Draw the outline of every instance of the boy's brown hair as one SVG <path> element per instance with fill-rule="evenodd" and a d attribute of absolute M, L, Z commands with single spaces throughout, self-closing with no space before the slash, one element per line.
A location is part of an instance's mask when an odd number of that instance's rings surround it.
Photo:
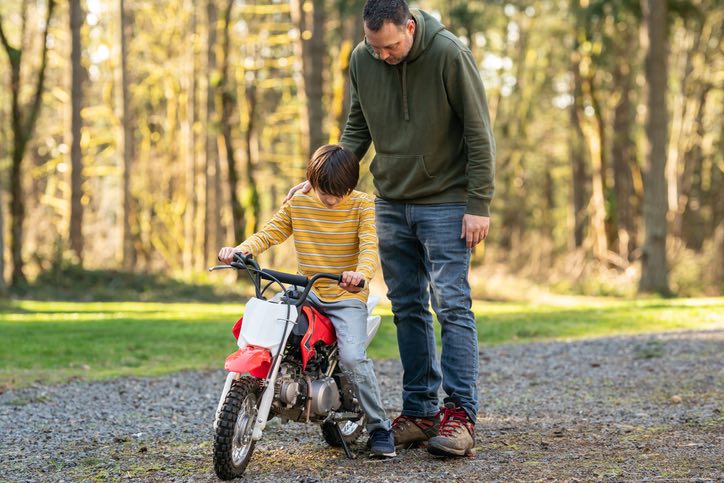
<path fill-rule="evenodd" d="M 359 163 L 355 154 L 343 146 L 334 144 L 328 144 L 317 149 L 312 156 L 307 169 L 306 176 L 314 189 L 333 196 L 343 197 L 349 194 L 357 185 L 359 178 Z"/>

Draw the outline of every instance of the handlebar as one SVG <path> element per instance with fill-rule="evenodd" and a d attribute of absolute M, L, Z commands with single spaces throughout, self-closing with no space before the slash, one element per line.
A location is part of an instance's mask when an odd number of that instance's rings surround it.
<path fill-rule="evenodd" d="M 267 269 L 261 269 L 251 254 L 245 254 L 237 251 L 234 255 L 234 260 L 228 265 L 217 265 L 208 269 L 211 271 L 228 268 L 244 269 L 254 274 L 258 275 L 259 278 L 273 282 L 279 282 L 305 288 L 305 295 L 316 281 L 320 279 L 329 279 L 341 283 L 342 279 L 342 275 L 327 273 L 318 273 L 308 277 L 304 275 L 293 274 Z M 366 280 L 362 280 L 356 287 L 364 288 Z M 257 291 L 259 286 L 257 285 Z"/>

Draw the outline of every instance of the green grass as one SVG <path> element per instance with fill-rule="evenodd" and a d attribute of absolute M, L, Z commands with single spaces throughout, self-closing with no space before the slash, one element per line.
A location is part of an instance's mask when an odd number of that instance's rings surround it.
<path fill-rule="evenodd" d="M 221 367 L 226 354 L 234 349 L 234 341 L 229 330 L 242 311 L 243 305 L 156 303 L 82 303 L 19 301 L 0 305 L 0 385 L 23 385 L 34 380 L 61 381 L 74 377 L 103 378 L 121 375 L 152 375 L 187 369 Z"/>
<path fill-rule="evenodd" d="M 122 302 L 116 303 L 92 303 L 7 301 L 0 303 L 0 388 L 22 386 L 38 381 L 55 383 L 75 378 L 97 379 L 127 375 L 154 375 L 184 370 L 222 367 L 225 356 L 236 348 L 229 330 L 243 309 L 241 304 L 199 304 Z M 480 343 L 490 344 L 539 340 L 577 338 L 712 327 L 724 323 L 724 298 L 626 301 L 582 298 L 569 300 L 567 304 L 476 303 L 474 307 L 477 318 Z M 381 308 L 376 312 L 383 316 L 382 326 L 368 351 L 373 358 L 397 357 L 396 335 L 389 308 Z"/>
<path fill-rule="evenodd" d="M 473 309 L 476 316 L 480 344 L 497 344 L 509 342 L 525 342 L 555 339 L 569 339 L 599 337 L 616 335 L 704 328 L 716 325 L 724 326 L 724 298 L 623 300 L 583 297 L 566 297 L 564 302 L 531 304 L 502 302 L 474 302 Z M 371 356 L 398 357 L 395 327 L 391 322 L 391 310 L 377 311 L 386 317 L 370 350 Z M 436 323 L 439 348 L 440 329 Z"/>

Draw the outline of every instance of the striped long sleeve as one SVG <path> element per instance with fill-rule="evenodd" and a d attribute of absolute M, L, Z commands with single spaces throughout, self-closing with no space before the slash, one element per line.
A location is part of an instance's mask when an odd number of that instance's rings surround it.
<path fill-rule="evenodd" d="M 323 301 L 334 301 L 351 298 L 366 301 L 369 294 L 368 286 L 375 273 L 378 262 L 378 243 L 375 225 L 375 210 L 373 198 L 365 193 L 354 191 L 332 209 L 325 207 L 313 193 L 307 194 L 298 193 L 258 232 L 239 245 L 240 249 L 257 255 L 293 235 L 298 263 L 298 272 L 308 276 L 321 272 L 339 274 L 345 271 L 357 271 L 363 274 L 367 282 L 364 290 L 356 295 L 346 291 L 333 281 L 324 279 L 315 283 L 314 291 Z"/>
<path fill-rule="evenodd" d="M 291 236 L 292 229 L 290 203 L 286 203 L 262 229 L 262 230 L 252 235 L 246 240 L 238 246 L 239 249 L 257 256 L 265 251 L 272 246 L 281 243 Z"/>

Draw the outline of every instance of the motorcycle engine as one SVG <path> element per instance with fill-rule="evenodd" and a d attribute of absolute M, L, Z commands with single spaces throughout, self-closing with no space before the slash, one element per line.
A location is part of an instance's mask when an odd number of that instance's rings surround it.
<path fill-rule="evenodd" d="M 329 377 L 312 381 L 311 394 L 312 394 L 311 409 L 314 414 L 321 416 L 326 416 L 330 411 L 338 409 L 341 405 L 340 395 L 338 387 L 335 380 Z"/>
<path fill-rule="evenodd" d="M 306 409 L 308 407 L 309 414 L 312 418 L 325 417 L 332 411 L 339 409 L 342 405 L 339 388 L 334 378 L 320 375 L 315 378 L 306 377 L 299 373 L 296 367 L 282 363 L 275 386 L 275 411 L 292 420 L 300 420 L 305 417 Z"/>
<path fill-rule="evenodd" d="M 297 404 L 300 396 L 304 396 L 307 392 L 306 383 L 302 377 L 297 373 L 292 365 L 282 364 L 277 378 L 275 391 L 276 393 L 276 398 L 288 408 L 290 408 Z"/>

